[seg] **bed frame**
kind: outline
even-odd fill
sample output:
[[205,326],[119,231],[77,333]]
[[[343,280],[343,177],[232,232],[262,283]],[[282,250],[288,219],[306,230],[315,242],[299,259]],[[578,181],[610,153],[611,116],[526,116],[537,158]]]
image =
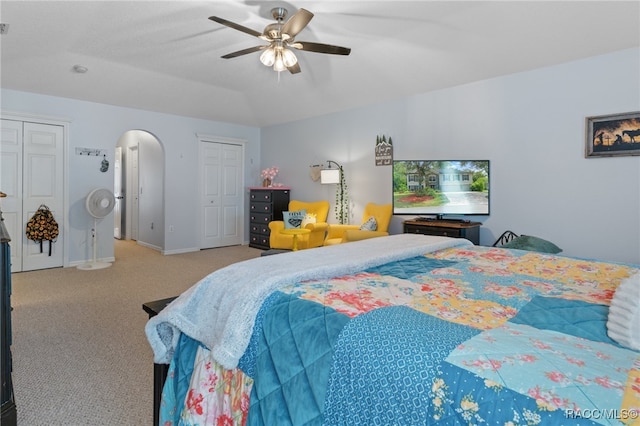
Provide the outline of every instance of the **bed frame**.
[[[159,421],[159,412],[163,387],[168,373],[169,365],[167,364],[158,364],[154,363],[153,403],[153,424],[157,425]],[[142,304],[143,310],[148,314],[150,319],[155,316],[178,296],[149,302]]]

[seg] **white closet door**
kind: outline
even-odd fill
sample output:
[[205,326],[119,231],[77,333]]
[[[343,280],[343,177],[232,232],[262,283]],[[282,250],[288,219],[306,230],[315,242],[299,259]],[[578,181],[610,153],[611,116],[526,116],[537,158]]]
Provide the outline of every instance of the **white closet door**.
[[24,232],[22,228],[22,170],[23,156],[22,151],[23,125],[22,121],[7,120],[3,119],[1,123],[0,162],[0,190],[6,194],[7,198],[0,198],[0,208],[3,214],[4,223],[11,238],[10,246],[11,250],[11,272],[22,272],[21,252]]
[[64,223],[64,157],[64,131],[63,126],[25,122],[23,136],[23,208],[22,225],[24,226],[42,203],[48,206],[52,212],[61,230],[60,234],[56,242],[52,244],[52,253],[49,257],[49,242],[43,242],[43,252],[40,251],[40,244],[27,239],[22,231],[22,270],[25,271],[63,266],[63,249],[64,245],[62,227]]
[[242,244],[242,228],[244,219],[242,183],[243,169],[243,149],[241,145],[203,141],[200,141],[200,163],[201,183],[200,187],[201,249]]

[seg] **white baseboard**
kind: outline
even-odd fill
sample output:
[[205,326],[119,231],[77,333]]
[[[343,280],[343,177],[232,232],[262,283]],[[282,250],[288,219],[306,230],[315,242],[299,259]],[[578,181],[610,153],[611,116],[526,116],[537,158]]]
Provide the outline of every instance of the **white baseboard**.
[[141,246],[152,249],[157,251],[162,252],[162,248],[158,246],[143,242],[138,240],[136,243]]
[[[163,250],[162,253],[163,255],[184,254],[182,253],[196,252],[202,250],[201,248],[197,247],[193,248],[189,248],[170,250]],[[250,243],[247,241],[239,245],[247,246]]]
[[184,248],[182,249],[167,250],[163,250],[160,252],[164,255],[170,255],[187,253],[200,251],[200,248]]

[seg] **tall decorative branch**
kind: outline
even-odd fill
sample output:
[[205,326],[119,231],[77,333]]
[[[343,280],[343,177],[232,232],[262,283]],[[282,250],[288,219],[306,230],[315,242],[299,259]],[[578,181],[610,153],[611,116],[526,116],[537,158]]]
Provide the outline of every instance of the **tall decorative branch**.
[[348,190],[346,181],[344,171],[341,166],[340,171],[340,180],[339,189],[336,195],[336,217],[340,224],[348,224],[348,203],[349,205],[348,196]]
[[348,189],[344,172],[343,167],[339,164],[334,161],[327,160],[330,168],[332,163],[335,164],[339,171],[340,180],[338,188],[336,192],[335,215],[340,224],[347,224],[349,215],[348,212]]

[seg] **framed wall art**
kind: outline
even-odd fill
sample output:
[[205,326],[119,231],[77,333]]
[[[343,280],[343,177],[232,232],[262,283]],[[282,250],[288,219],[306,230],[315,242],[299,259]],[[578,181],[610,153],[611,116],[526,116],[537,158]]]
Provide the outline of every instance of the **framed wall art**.
[[586,149],[585,154],[586,158],[595,157],[628,156],[636,155],[640,155],[640,112],[625,113],[588,117],[586,119]]
[[375,155],[375,165],[378,166],[388,165],[392,165],[393,155],[393,145],[391,136],[387,138],[385,135],[381,135],[376,136]]

